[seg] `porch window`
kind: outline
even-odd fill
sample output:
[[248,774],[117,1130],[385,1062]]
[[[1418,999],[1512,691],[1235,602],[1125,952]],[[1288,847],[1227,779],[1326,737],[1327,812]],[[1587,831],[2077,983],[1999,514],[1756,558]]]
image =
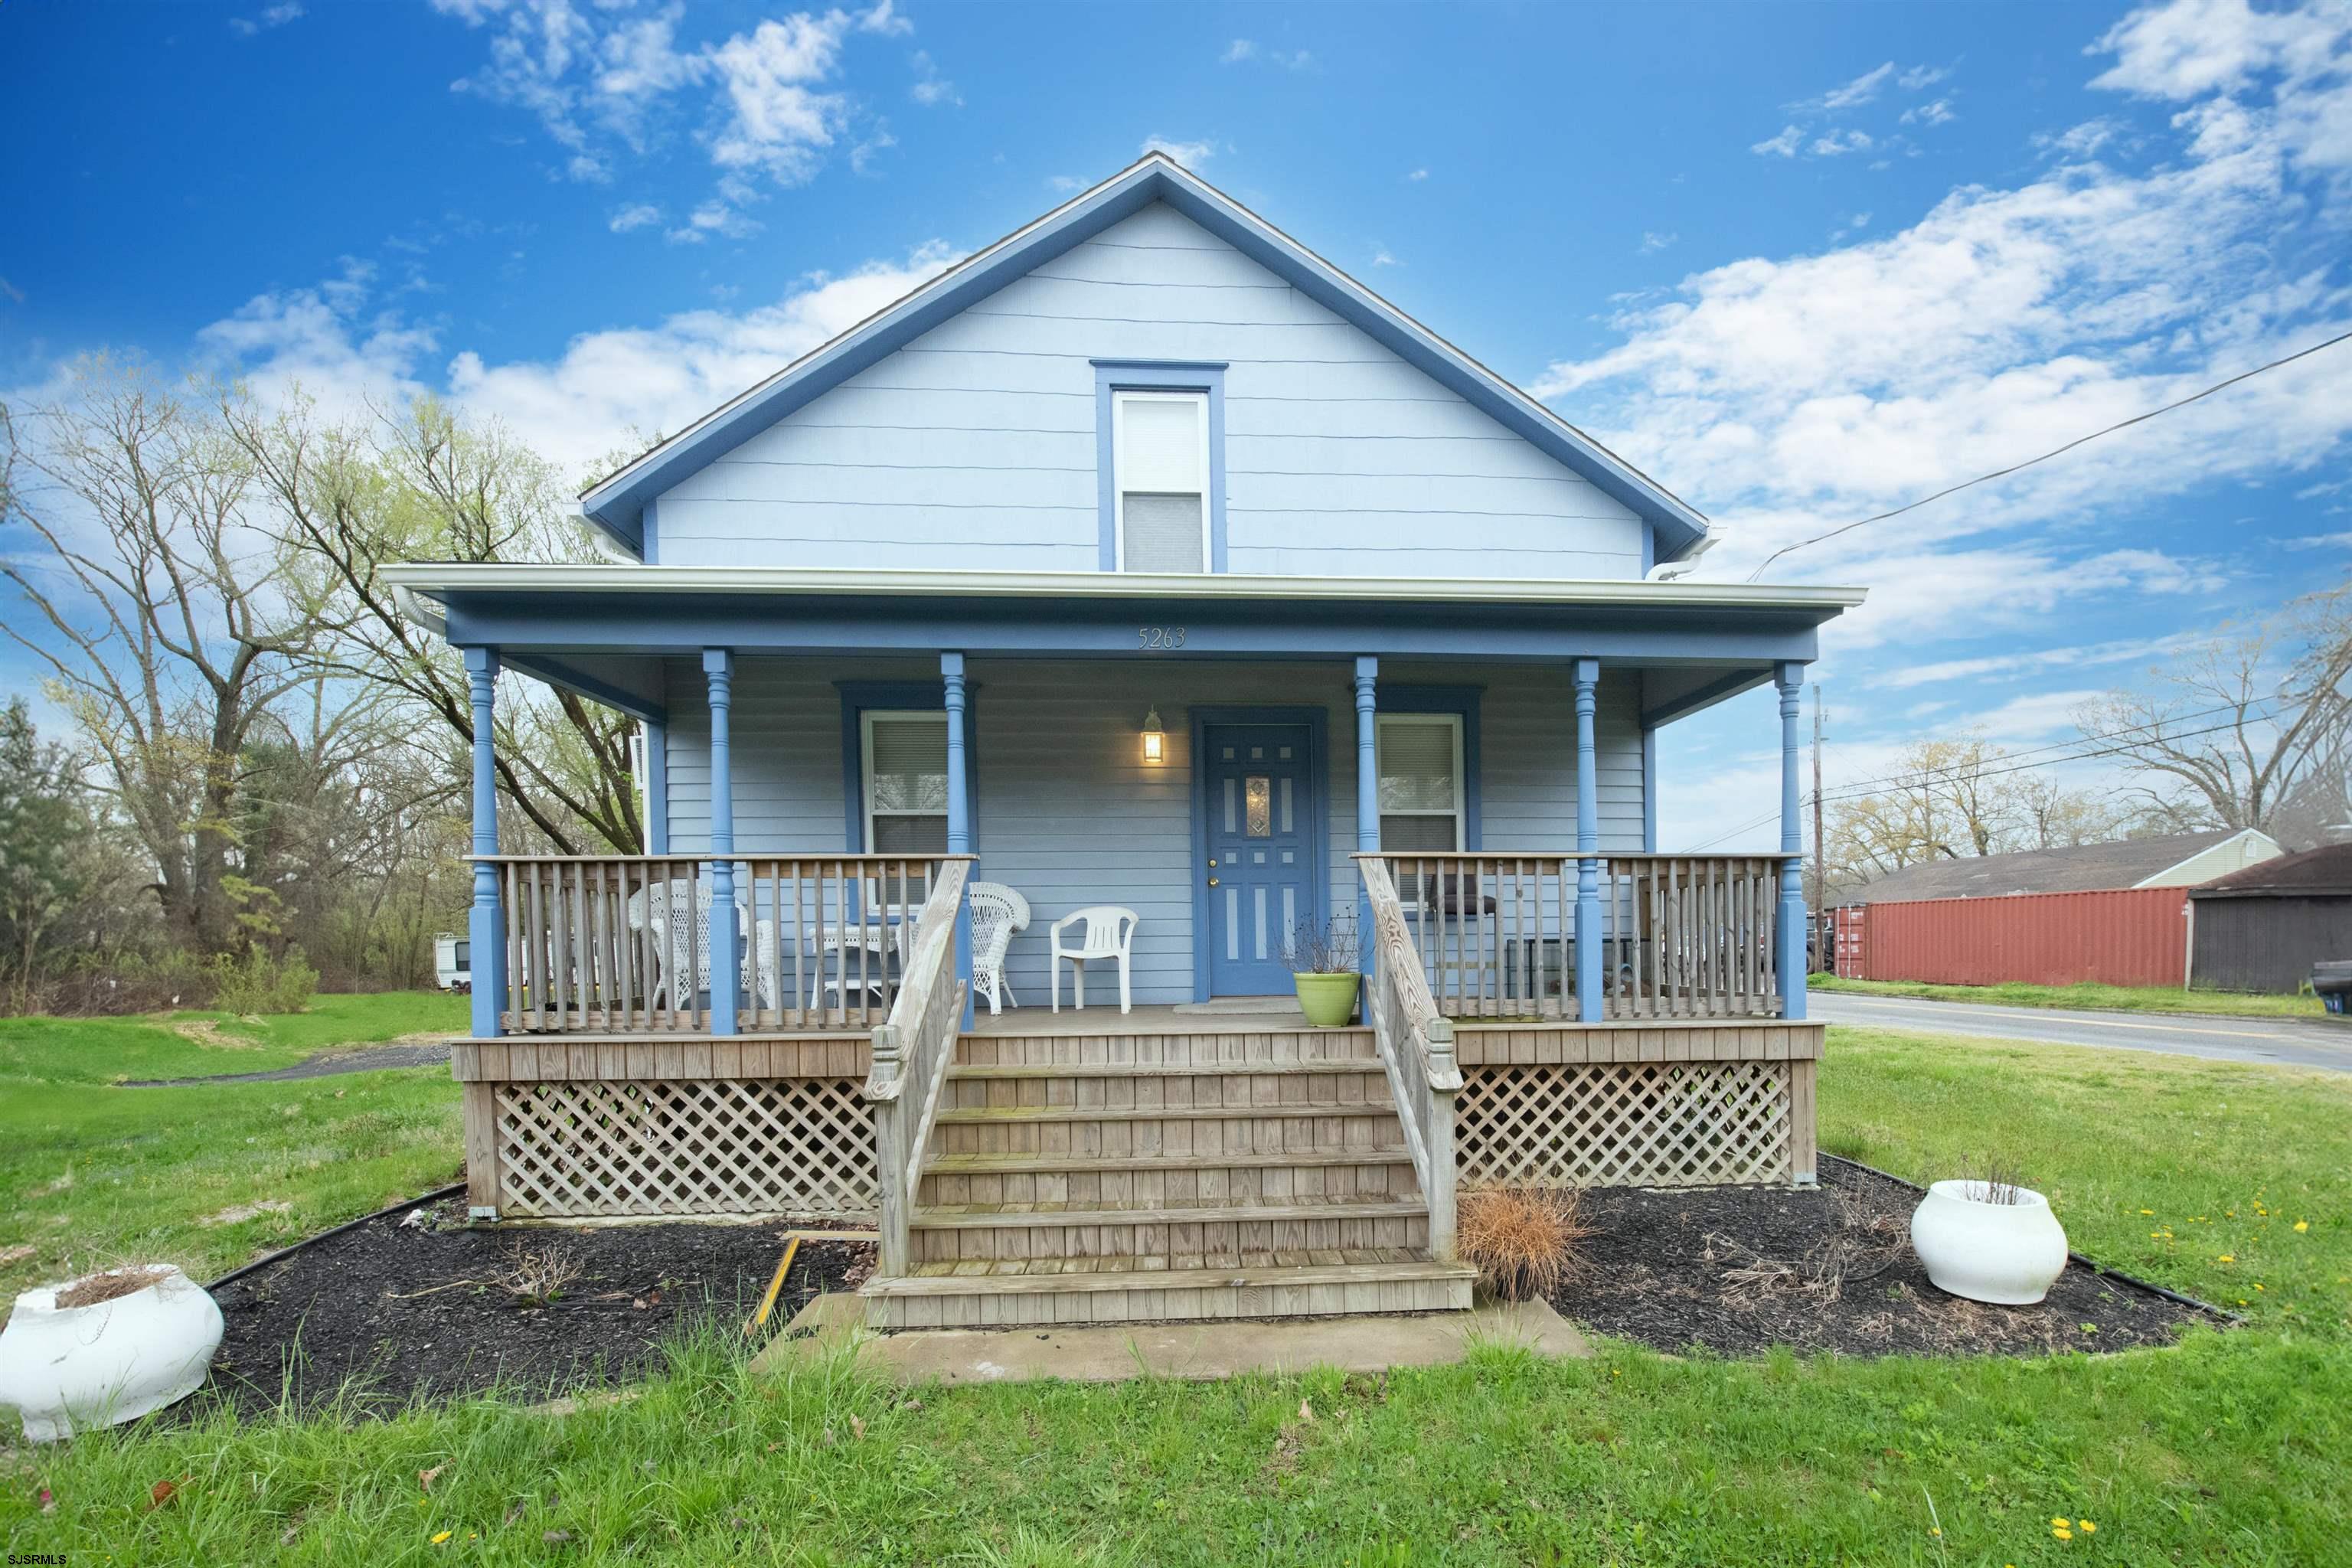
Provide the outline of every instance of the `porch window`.
[[947,720],[944,711],[892,712],[869,710],[861,717],[866,852],[879,854],[944,854],[947,848]]
[[1463,731],[1461,717],[1454,714],[1381,715],[1377,721],[1376,737],[1381,847],[1388,851],[1459,852],[1464,847]]
[[1208,484],[1209,473],[1209,395],[1198,392],[1121,391],[1112,394],[1116,479],[1118,569],[1129,572],[1200,574],[1209,570]]

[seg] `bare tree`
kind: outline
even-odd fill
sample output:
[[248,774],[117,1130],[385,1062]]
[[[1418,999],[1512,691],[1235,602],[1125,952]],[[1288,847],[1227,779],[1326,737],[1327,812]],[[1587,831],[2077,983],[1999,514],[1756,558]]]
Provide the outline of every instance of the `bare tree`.
[[2153,669],[2145,690],[2114,692],[2077,713],[2077,725],[2100,742],[2097,754],[2114,758],[2142,779],[2132,789],[2150,812],[2170,821],[2202,819],[2203,825],[2273,831],[2283,810],[2315,776],[2342,765],[2347,721],[2352,719],[2352,587],[2297,598],[2257,626],[2217,638],[2168,667]]
[[[428,400],[358,426],[321,426],[310,406],[298,398],[267,417],[232,400],[224,408],[229,428],[272,501],[285,541],[321,574],[336,611],[337,636],[326,658],[339,673],[378,686],[426,713],[467,745],[474,735],[467,676],[457,656],[405,616],[379,569],[403,561],[591,561],[601,557],[582,526],[569,516],[553,468],[495,425],[471,428],[444,405]],[[561,690],[547,699],[513,694],[501,702],[496,763],[499,789],[555,851],[572,854],[604,843],[626,852],[641,852],[646,840],[630,758],[630,720]]]
[[247,520],[252,468],[202,407],[167,390],[150,372],[98,359],[82,363],[68,398],[19,420],[0,407],[5,468],[0,489],[5,521],[28,531],[39,548],[29,556],[12,551],[0,568],[34,616],[9,616],[5,630],[48,668],[52,697],[69,711],[100,759],[107,790],[156,865],[156,890],[170,928],[199,952],[225,952],[241,944],[229,874],[238,758],[273,702],[302,679],[299,667],[320,641],[319,606],[293,555]]

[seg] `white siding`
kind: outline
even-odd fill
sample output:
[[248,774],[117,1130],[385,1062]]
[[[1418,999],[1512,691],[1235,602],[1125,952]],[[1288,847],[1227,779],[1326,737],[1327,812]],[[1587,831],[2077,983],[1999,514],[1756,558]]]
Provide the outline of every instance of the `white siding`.
[[[977,810],[982,876],[1015,886],[1033,904],[1034,924],[1014,944],[1008,973],[1024,1005],[1046,1000],[1045,930],[1054,919],[1090,903],[1127,904],[1141,914],[1135,957],[1136,1001],[1159,1004],[1193,999],[1191,706],[1320,706],[1328,711],[1328,881],[1334,909],[1353,907],[1358,887],[1354,866],[1355,738],[1349,671],[1337,664],[1088,663],[976,660],[970,670],[977,722]],[[867,662],[850,668],[817,660],[738,660],[731,749],[738,851],[834,852],[845,848],[841,703],[835,679],[922,679],[935,665]],[[1483,844],[1492,848],[1567,851],[1575,844],[1574,701],[1567,669],[1396,665],[1382,668],[1383,683],[1481,685]],[[1601,847],[1629,851],[1642,847],[1642,774],[1633,676],[1605,674],[1599,718]],[[669,767],[673,848],[689,853],[708,847],[708,725],[699,672],[682,661],[670,670]],[[1140,761],[1141,718],[1156,705],[1168,730],[1168,761],[1155,767]]]
[[659,498],[657,557],[665,563],[1095,570],[1099,560],[1094,358],[1225,361],[1229,570],[1284,574],[1622,578],[1640,575],[1643,527],[1626,508],[1173,210],[1156,204],[1005,287],[742,445]]

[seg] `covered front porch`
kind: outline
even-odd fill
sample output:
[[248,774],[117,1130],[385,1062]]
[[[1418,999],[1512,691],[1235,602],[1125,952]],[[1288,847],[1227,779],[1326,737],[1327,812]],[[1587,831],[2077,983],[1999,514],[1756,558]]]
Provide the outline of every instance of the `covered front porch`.
[[[1033,1078],[1014,1109],[1079,1115],[1128,1063],[1234,1094],[1309,1092],[1264,1064],[1353,1050],[1378,1067],[1442,1242],[1456,1182],[1809,1181],[1817,1028],[1803,1023],[1803,921],[1796,875],[1796,692],[1835,593],[1648,584],[1267,584],[1256,598],[1194,580],[866,586],[810,573],[760,596],[712,582],[677,602],[471,567],[436,570],[427,615],[467,653],[477,715],[475,1043],[460,1052],[476,1207],[500,1215],[794,1213],[905,1222],[942,1142],[941,1097],[1002,1050],[1070,1079]],[[499,852],[488,742],[501,669],[551,681],[624,709],[646,726],[650,854],[551,858]],[[1675,855],[1657,845],[1657,731],[1718,700],[1765,685],[1778,688],[1783,763],[1780,854]],[[1334,921],[1360,935],[1365,1005],[1355,1027],[1313,1032],[1291,1014],[1282,936]],[[1127,1014],[1114,971],[1093,967],[1086,1009],[1051,1010],[1053,921],[1105,903],[1135,914]],[[974,887],[1017,894],[1027,923],[973,939]]]

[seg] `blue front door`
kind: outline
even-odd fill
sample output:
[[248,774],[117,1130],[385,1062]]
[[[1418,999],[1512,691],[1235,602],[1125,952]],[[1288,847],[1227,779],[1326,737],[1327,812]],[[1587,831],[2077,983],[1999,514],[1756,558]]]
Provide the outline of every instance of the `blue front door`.
[[1292,992],[1290,971],[1280,960],[1285,939],[1303,921],[1314,919],[1316,879],[1322,870],[1312,863],[1310,846],[1321,805],[1314,799],[1307,724],[1216,723],[1204,727],[1205,837],[1210,981],[1212,995],[1276,995]]

